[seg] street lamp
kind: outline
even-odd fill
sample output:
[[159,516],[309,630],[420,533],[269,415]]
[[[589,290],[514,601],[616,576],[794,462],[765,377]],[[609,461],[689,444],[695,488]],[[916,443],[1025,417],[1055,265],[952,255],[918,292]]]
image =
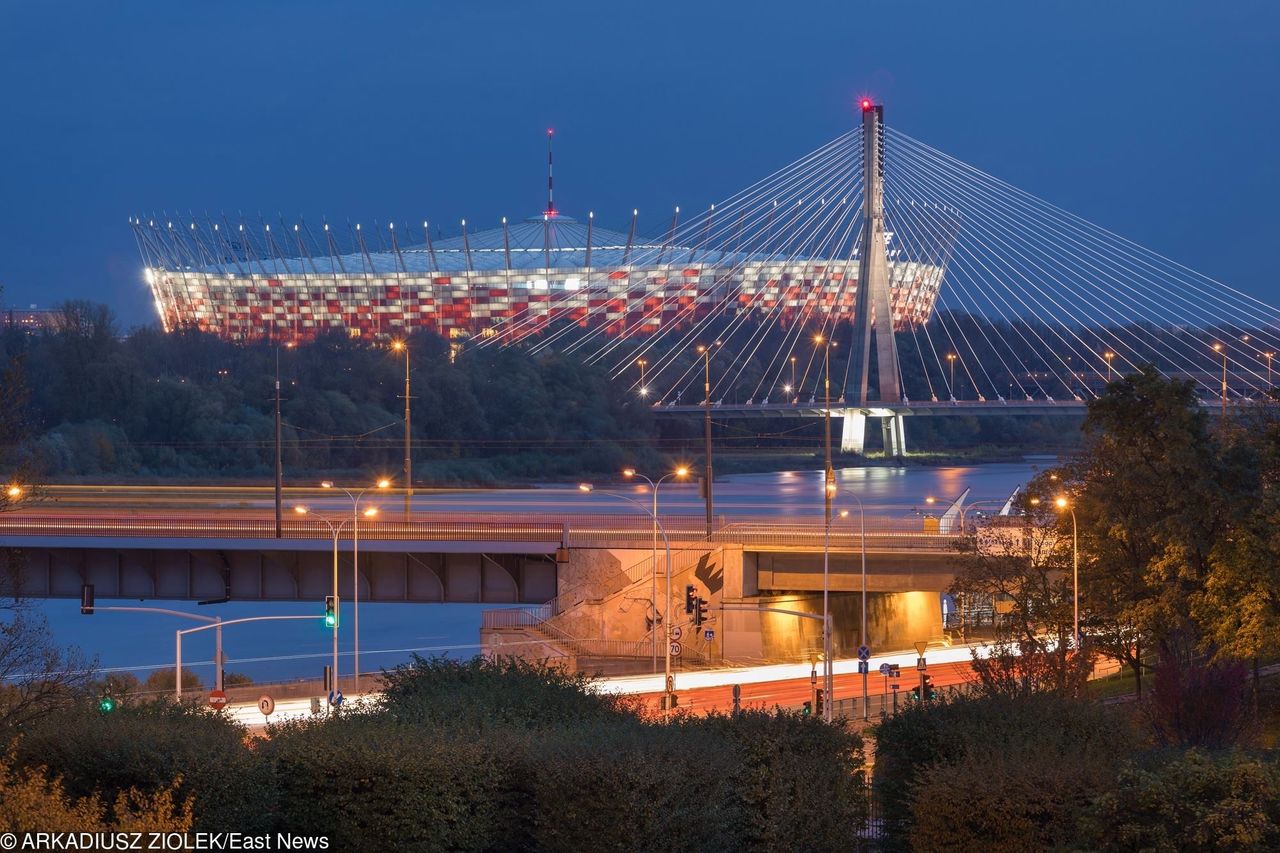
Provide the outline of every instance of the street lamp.
[[830,625],[829,596],[829,567],[830,535],[832,520],[832,501],[836,488],[832,459],[830,412],[830,384],[829,353],[834,342],[818,333],[813,339],[815,344],[823,347],[824,357],[824,414],[825,436],[824,448],[825,460],[824,483],[824,545],[823,568],[823,642],[826,665],[824,669],[824,717],[830,722],[833,683],[831,664],[832,647]]
[[[338,544],[343,529],[350,519],[345,519],[336,526],[325,516],[316,515],[330,530],[332,537],[332,583],[334,610],[333,638],[332,647],[332,679],[331,706],[337,707],[335,700],[338,689],[338,662],[339,658],[338,643],[339,614],[340,606],[338,579]],[[302,505],[298,505],[293,508],[298,515],[307,515],[311,512],[308,507]]]
[[[651,515],[655,527],[663,540],[666,557],[666,604],[662,616],[663,634],[668,636],[665,644],[665,670],[663,707],[664,713],[670,711],[672,707],[671,699],[674,692],[674,677],[671,660],[671,645],[669,637],[670,627],[668,621],[671,610],[671,553],[669,540],[657,513],[657,486],[669,476],[686,477],[690,470],[683,466],[659,479],[656,484],[644,477],[653,487],[653,509],[630,497],[610,492],[604,494],[632,503]],[[588,483],[580,483],[578,489],[585,493],[593,492],[593,486]],[[654,629],[656,638],[658,618],[655,600],[654,615]],[[632,471],[631,476],[642,476],[635,473],[633,469],[626,469]],[[654,591],[656,599],[656,573],[655,575]],[[654,555],[656,559],[656,546]]]
[[[372,489],[384,490],[390,487],[391,481],[386,478],[380,478],[376,483],[354,494],[345,487],[336,487],[350,498],[352,502],[353,548],[353,614],[355,694],[359,692],[360,684],[359,645],[359,584],[358,561],[359,535],[359,516],[363,514],[367,518],[374,518],[378,512],[378,507],[368,507],[362,514],[359,509],[359,504],[366,492]],[[331,481],[322,481],[321,486],[326,489],[333,489],[336,485]]]
[[405,491],[404,518],[406,522],[410,520],[412,494],[411,425],[410,363],[410,351],[407,340],[394,340],[390,347],[397,352],[403,352],[405,358],[404,393],[404,451],[403,468],[405,480]]
[[[666,480],[672,477],[683,478],[689,473],[687,468],[681,467],[659,478],[656,483],[650,478],[638,472],[633,468],[627,468],[622,472],[624,477],[628,479],[638,478],[649,484],[653,498],[651,514],[653,520],[651,601],[654,617],[652,652],[652,663],[654,672],[657,673],[657,645],[658,641],[657,616],[657,545],[659,524],[658,519],[658,487]],[[666,614],[670,608],[670,563],[668,550],[667,579],[667,603],[664,615],[663,634],[668,633],[669,627],[665,622]]]
[[[844,490],[843,494],[853,499],[858,504],[860,529],[861,571],[861,590],[862,596],[861,615],[860,646],[869,646],[867,631],[867,586],[865,513],[863,503],[859,497],[848,490]],[[868,675],[869,661],[866,666],[861,666],[863,687],[864,721],[869,720],[869,700]],[[842,511],[841,516],[847,515],[847,511]]]
[[797,357],[793,355],[790,357],[791,377],[791,383],[785,389],[789,392],[794,388],[796,388],[796,369]]
[[1115,356],[1114,352],[1108,351],[1104,353],[1104,359],[1106,360],[1108,368],[1108,382],[1112,381],[1112,362]]
[[19,499],[23,495],[24,491],[23,487],[17,484],[12,484],[6,488],[6,494],[10,499],[15,500]]
[[1060,496],[1054,501],[1059,510],[1067,510],[1070,514],[1072,520],[1073,540],[1073,621],[1074,641],[1078,651],[1082,646],[1079,623],[1078,574],[1078,535],[1076,515],[1067,498]]
[[705,457],[704,472],[704,490],[706,517],[706,531],[708,540],[712,537],[713,523],[713,481],[710,365],[711,347],[721,345],[721,341],[716,341],[711,346],[699,344],[695,349],[702,357],[704,364],[704,450]]
[[1221,353],[1222,357],[1221,409],[1221,416],[1224,421],[1226,416],[1228,385],[1227,373],[1228,369],[1228,357],[1227,348],[1222,343],[1215,343],[1212,348],[1216,352]]
[[1263,353],[1267,361],[1267,378],[1269,388],[1273,387],[1272,376],[1272,360],[1277,353],[1271,351]]
[[948,390],[952,401],[956,401],[955,388],[955,363],[957,359],[957,355],[953,353],[948,353],[946,357],[949,363],[950,369],[950,381]]
[[648,395],[648,389],[645,380],[647,360],[643,358],[639,358],[635,360],[639,368],[640,374],[640,381],[639,394],[642,398]]

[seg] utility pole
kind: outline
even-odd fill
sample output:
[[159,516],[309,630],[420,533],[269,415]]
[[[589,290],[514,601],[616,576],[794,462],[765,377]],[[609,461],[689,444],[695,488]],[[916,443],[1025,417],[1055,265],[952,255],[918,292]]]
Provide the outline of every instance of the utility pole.
[[407,339],[394,341],[391,349],[403,352],[405,358],[404,393],[404,453],[403,466],[405,481],[404,512],[404,520],[409,522],[411,515],[411,502],[413,491],[411,449],[411,405],[410,382],[410,354]]
[[275,509],[275,538],[282,538],[282,451],[281,406],[280,357],[279,346],[276,346],[274,419],[275,453],[275,476],[274,487]]
[[712,451],[711,394],[710,371],[710,346],[699,345],[698,352],[702,355],[704,362],[704,466],[703,483],[706,519],[706,534],[709,541],[712,537],[713,529],[713,474]]
[[833,342],[817,334],[814,341],[824,348],[824,419],[825,433],[824,450],[825,462],[823,491],[824,495],[824,543],[823,566],[823,640],[825,665],[823,686],[824,718],[830,723],[833,687],[831,619],[829,605],[830,538],[832,519],[832,503],[836,487],[832,462],[830,410],[830,386],[829,353]]

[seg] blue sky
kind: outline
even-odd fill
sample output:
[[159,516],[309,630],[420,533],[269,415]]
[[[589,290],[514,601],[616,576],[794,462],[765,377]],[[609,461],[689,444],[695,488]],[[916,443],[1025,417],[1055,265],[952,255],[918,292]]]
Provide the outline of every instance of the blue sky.
[[1235,2],[774,2],[358,2],[20,2],[0,0],[0,205],[0,280],[7,305],[50,304],[72,296],[108,302],[127,325],[153,320],[126,217],[170,209],[361,221],[442,222],[448,234],[462,217],[476,228],[535,213],[544,202],[544,128],[557,128],[557,206],[573,215],[594,209],[601,224],[624,228],[631,208],[641,210],[641,230],[660,234],[674,203],[693,209],[730,194],[854,125],[856,96],[866,92],[885,102],[889,124],[1042,197],[1274,304],[1280,302],[1275,266],[1280,194],[1280,5],[1259,0]]

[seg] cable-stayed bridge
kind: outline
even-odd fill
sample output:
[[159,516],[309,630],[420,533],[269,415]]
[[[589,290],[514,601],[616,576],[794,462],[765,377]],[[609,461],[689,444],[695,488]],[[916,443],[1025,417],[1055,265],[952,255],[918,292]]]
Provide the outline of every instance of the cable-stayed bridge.
[[1280,346],[1277,309],[1031,195],[884,124],[882,105],[863,100],[860,126],[681,224],[675,216],[664,239],[630,256],[631,265],[660,265],[676,278],[698,261],[715,270],[714,286],[639,288],[624,296],[629,324],[588,323],[591,310],[608,311],[603,299],[576,323],[548,324],[544,314],[529,309],[495,324],[477,346],[561,347],[603,366],[661,413],[696,413],[712,408],[717,416],[842,416],[844,450],[861,451],[866,418],[881,419],[887,451],[905,450],[904,416],[954,414],[1080,414],[1111,378],[1146,367],[1193,382],[1207,403],[1231,405],[1260,398],[1272,387],[1272,361]]
[[449,337],[458,353],[507,346],[568,352],[603,368],[662,415],[714,411],[717,417],[839,416],[843,450],[862,450],[867,418],[880,421],[888,452],[905,452],[905,416],[964,414],[1079,414],[1113,377],[1147,366],[1193,383],[1207,404],[1230,406],[1261,398],[1272,386],[1272,362],[1280,344],[1277,309],[1008,184],[885,124],[883,106],[864,98],[859,125],[695,216],[676,208],[660,237],[640,237],[636,210],[625,231],[600,228],[591,213],[583,223],[557,210],[548,184],[547,209],[527,220],[477,232],[442,239],[424,222],[421,243],[409,243],[413,228],[348,226],[348,247],[341,248],[338,227],[226,220],[131,219],[164,327],[206,329],[234,339],[303,340],[328,331],[385,340],[424,327]]

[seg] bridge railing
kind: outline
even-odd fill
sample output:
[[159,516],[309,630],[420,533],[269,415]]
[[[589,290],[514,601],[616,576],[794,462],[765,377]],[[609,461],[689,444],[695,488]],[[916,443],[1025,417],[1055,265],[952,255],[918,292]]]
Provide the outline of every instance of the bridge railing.
[[[652,525],[646,517],[621,515],[481,514],[424,513],[411,520],[362,520],[359,535],[366,540],[395,541],[480,542],[507,541],[551,545],[650,548]],[[0,536],[223,539],[227,538],[276,539],[273,517],[217,517],[141,515],[117,516],[41,515],[19,512],[0,515]],[[825,537],[821,518],[736,518],[718,523],[708,538],[703,516],[664,516],[661,521],[670,541],[757,546],[821,548]],[[949,550],[956,534],[926,531],[918,519],[868,518],[866,542],[867,550]],[[287,518],[280,527],[282,540],[330,540],[331,532],[324,520],[313,518]],[[832,551],[859,551],[862,541],[858,528],[841,519],[832,525],[829,541]]]

